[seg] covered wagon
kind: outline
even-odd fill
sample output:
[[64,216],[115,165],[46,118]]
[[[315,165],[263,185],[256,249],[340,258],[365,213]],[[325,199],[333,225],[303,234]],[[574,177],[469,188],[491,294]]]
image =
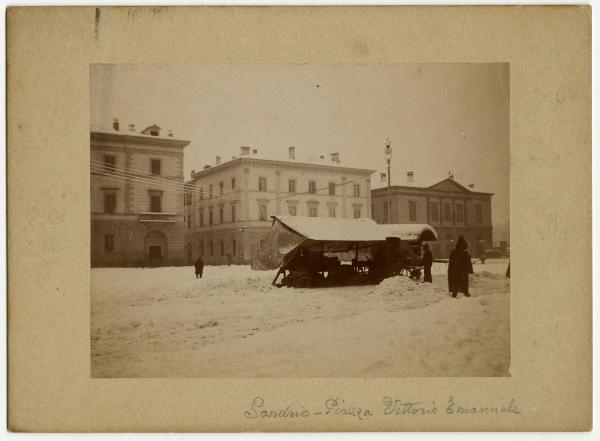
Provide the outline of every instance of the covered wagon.
[[437,234],[431,226],[422,224],[404,224],[380,225],[371,219],[348,219],[308,217],[281,215],[274,216],[271,229],[252,258],[252,268],[258,270],[278,269],[272,284],[300,287],[377,283],[384,278],[403,273],[416,276],[416,272],[422,265],[420,257],[421,242],[437,240]]

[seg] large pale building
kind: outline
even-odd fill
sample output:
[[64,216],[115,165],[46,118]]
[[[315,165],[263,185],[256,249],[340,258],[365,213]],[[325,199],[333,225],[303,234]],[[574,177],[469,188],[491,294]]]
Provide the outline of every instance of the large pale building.
[[[492,247],[492,222],[491,193],[475,191],[473,186],[463,186],[452,177],[430,183],[418,182],[412,172],[408,172],[405,179],[393,179],[390,189],[390,223],[424,223],[433,226],[438,233],[439,241],[430,243],[434,257],[447,258],[459,236],[463,236],[469,244],[469,250],[471,254],[478,257],[485,250]],[[388,215],[387,188],[387,176],[381,172],[380,178],[373,182],[373,189],[371,194],[373,219],[379,223],[387,223]]]
[[344,166],[337,153],[304,161],[296,160],[296,148],[290,147],[284,159],[269,159],[250,147],[241,147],[240,155],[226,162],[217,157],[214,165],[192,173],[191,180],[186,183],[185,211],[186,219],[186,249],[187,261],[191,263],[200,255],[206,264],[247,263],[271,227],[271,215],[284,214],[299,216],[350,218],[370,217],[371,198],[370,177],[374,170]]
[[161,128],[153,124],[138,133],[132,123],[124,130],[116,119],[110,129],[91,130],[91,263],[93,267],[104,266],[180,265],[185,263],[184,244],[185,229],[183,207],[183,150],[189,141],[175,139],[171,130],[167,136],[161,136]]

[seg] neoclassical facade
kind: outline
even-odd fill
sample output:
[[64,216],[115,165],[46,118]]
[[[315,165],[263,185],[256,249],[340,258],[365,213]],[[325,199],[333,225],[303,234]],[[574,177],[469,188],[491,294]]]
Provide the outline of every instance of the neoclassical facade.
[[185,229],[183,207],[183,149],[190,142],[173,138],[171,131],[167,137],[160,136],[161,128],[155,125],[150,126],[138,133],[133,125],[121,131],[117,120],[111,130],[91,131],[91,267],[112,266],[179,265],[185,264],[184,243]]
[[[412,181],[413,175],[409,173],[405,182],[390,187],[390,223],[422,223],[432,225],[438,233],[439,241],[430,243],[434,257],[447,259],[458,237],[462,235],[469,244],[469,252],[478,258],[484,250],[492,247],[492,212],[491,203],[492,193],[474,191],[462,185],[451,177],[428,186],[420,186]],[[379,223],[387,223],[388,211],[386,182],[382,173],[382,180],[376,184],[371,194],[373,219]]]
[[330,162],[324,161],[312,163],[296,161],[291,147],[288,161],[263,158],[251,153],[250,148],[242,147],[240,156],[229,161],[208,167],[192,174],[191,180],[186,183],[185,211],[186,217],[186,260],[190,263],[200,255],[206,264],[249,263],[254,252],[271,227],[271,215],[284,214],[300,216],[351,218],[370,217],[371,198],[370,179],[373,170],[340,166],[339,157],[333,155]]

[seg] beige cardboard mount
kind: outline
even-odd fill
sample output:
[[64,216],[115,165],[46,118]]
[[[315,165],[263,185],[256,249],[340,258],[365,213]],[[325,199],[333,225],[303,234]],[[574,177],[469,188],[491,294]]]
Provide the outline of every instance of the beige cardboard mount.
[[[118,7],[9,8],[7,13],[8,149],[8,316],[9,428],[15,431],[420,431],[583,431],[591,429],[592,409],[591,142],[591,10],[590,6],[516,7],[207,7],[132,8]],[[91,379],[90,374],[90,232],[89,203],[90,63],[417,63],[510,63],[511,341],[511,376],[499,378],[161,379]],[[348,407],[361,406],[363,418],[346,414],[276,418],[248,418],[255,397],[261,397],[270,409],[324,409],[326,400],[340,397]],[[383,415],[383,397],[436,403],[437,413],[418,416]],[[456,414],[446,412],[450,395],[457,405],[499,408],[499,413]]]

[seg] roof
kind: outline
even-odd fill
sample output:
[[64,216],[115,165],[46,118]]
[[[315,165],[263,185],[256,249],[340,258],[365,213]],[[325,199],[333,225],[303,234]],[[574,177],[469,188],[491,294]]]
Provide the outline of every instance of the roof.
[[[392,176],[390,185],[391,187],[421,190],[454,191],[478,194],[494,194],[477,190],[473,187],[468,187],[462,184],[452,176],[435,180],[427,180],[409,181],[405,179],[403,180],[396,176]],[[387,188],[387,178],[384,183],[381,180],[379,174],[376,178],[372,179],[371,188],[373,190],[381,190]]]
[[312,161],[308,160],[304,161],[288,159],[275,159],[262,154],[250,154],[246,155],[238,156],[230,160],[221,163],[217,165],[211,165],[210,167],[195,171],[192,175],[192,180],[202,176],[206,174],[210,174],[214,172],[223,170],[230,166],[243,161],[256,161],[273,164],[278,164],[283,167],[285,166],[308,167],[314,166],[319,167],[327,167],[331,169],[345,170],[349,172],[356,172],[366,174],[370,176],[374,171],[374,170],[361,167],[353,167],[344,163],[339,163],[324,161],[326,160]]
[[[190,142],[183,139],[169,136],[154,136],[150,134],[150,129],[156,127],[160,128],[159,126],[153,125],[146,128],[142,131],[130,131],[127,125],[121,125],[121,130],[116,130],[111,126],[101,125],[97,124],[93,124],[90,131],[92,133],[96,133],[105,135],[126,136],[159,140],[172,141],[184,141],[189,144]],[[144,131],[148,131],[147,133],[143,133]]]
[[370,242],[375,241],[383,241],[388,237],[395,237],[405,240],[413,241],[418,240],[437,240],[437,234],[434,228],[426,224],[378,224],[371,218],[348,219],[317,217],[310,217],[283,215],[273,216],[273,218],[307,239],[318,241]]
[[379,225],[373,220],[368,218],[352,219],[348,219],[317,217],[309,217],[285,215],[280,215],[271,217],[308,239],[319,241],[357,241],[364,242],[385,240],[385,235]]

